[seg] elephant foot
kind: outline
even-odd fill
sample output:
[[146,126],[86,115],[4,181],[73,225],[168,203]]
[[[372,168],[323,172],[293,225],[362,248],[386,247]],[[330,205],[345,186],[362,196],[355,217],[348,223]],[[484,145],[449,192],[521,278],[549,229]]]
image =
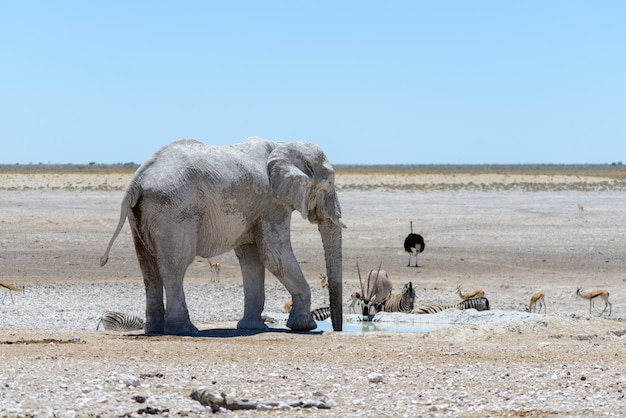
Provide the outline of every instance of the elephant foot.
[[164,330],[164,326],[163,321],[148,321],[145,323],[144,330],[145,334],[152,335],[162,335],[165,333]]
[[264,331],[268,330],[270,328],[260,319],[256,320],[244,318],[237,323],[237,329],[259,330]]
[[197,327],[193,325],[190,321],[187,321],[183,323],[173,324],[168,324],[165,328],[164,333],[168,335],[191,336],[195,336],[199,334],[199,331]]
[[317,325],[310,314],[302,314],[300,315],[291,315],[287,323],[287,327],[295,331],[308,331],[317,328]]

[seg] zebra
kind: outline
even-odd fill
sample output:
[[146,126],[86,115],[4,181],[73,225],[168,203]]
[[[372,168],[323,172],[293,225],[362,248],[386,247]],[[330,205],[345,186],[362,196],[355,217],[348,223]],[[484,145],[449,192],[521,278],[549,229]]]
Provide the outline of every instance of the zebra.
[[[330,306],[323,306],[310,311],[310,313],[315,321],[324,321],[330,317]],[[288,299],[285,303],[284,309],[286,313],[290,313],[292,306],[292,299]]]
[[315,321],[323,321],[329,318],[331,313],[330,308],[329,306],[325,306],[314,309],[310,312]]
[[462,310],[471,309],[475,309],[478,311],[489,310],[489,302],[487,298],[482,298],[478,297],[465,300],[457,304],[447,305],[423,305],[418,307],[413,310],[413,313],[418,314],[431,314],[439,312],[450,309],[458,309]]
[[145,321],[137,316],[113,311],[106,311],[101,317],[96,328],[97,331],[101,323],[106,331],[117,331],[121,332],[139,330],[143,330],[145,325]]
[[401,293],[392,293],[386,301],[377,306],[377,311],[411,313],[414,307],[415,293],[411,282],[407,282],[404,286]]

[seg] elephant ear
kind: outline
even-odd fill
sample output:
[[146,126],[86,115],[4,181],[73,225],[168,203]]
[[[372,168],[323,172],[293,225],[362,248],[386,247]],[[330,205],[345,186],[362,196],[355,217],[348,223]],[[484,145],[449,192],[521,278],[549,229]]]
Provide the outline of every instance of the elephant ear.
[[302,156],[295,143],[280,143],[269,156],[267,166],[270,186],[273,196],[282,201],[286,202],[301,214],[305,220],[308,214],[308,203],[307,195],[312,179],[312,174],[309,163]]

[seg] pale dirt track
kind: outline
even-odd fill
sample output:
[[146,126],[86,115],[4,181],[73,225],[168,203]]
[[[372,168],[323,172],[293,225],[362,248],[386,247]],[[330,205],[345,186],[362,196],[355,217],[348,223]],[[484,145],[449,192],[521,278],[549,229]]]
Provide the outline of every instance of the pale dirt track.
[[[485,191],[461,190],[407,191],[397,187],[370,189],[366,185],[406,179],[337,178],[338,185],[359,181],[366,184],[339,192],[347,228],[344,233],[344,301],[357,287],[356,258],[365,270],[382,262],[397,289],[410,279],[418,289],[418,303],[451,303],[459,300],[453,291],[459,283],[467,290],[483,288],[495,311],[517,311],[537,289],[546,293],[548,315],[534,315],[532,320],[451,327],[425,334],[382,332],[325,333],[321,335],[274,333],[219,338],[217,332],[206,338],[130,337],[94,331],[94,318],[108,305],[143,312],[140,275],[127,226],[117,240],[105,269],[97,263],[117,223],[122,192],[114,189],[128,182],[129,176],[106,177],[2,178],[0,186],[0,280],[26,287],[24,293],[0,291],[0,415],[37,416],[116,416],[155,412],[194,416],[210,412],[188,396],[192,390],[209,386],[241,399],[284,401],[312,399],[329,403],[331,410],[274,410],[283,415],[358,416],[444,415],[465,416],[623,415],[626,374],[623,359],[626,352],[626,274],[626,193],[622,191]],[[189,268],[186,281],[192,319],[203,329],[232,328],[241,310],[240,273],[233,252],[215,258],[222,264],[221,285],[207,285],[210,274],[206,260],[200,259]],[[317,276],[325,270],[318,230],[295,214],[291,238],[298,258],[314,292],[314,305],[323,303]],[[609,318],[588,317],[589,303],[570,297],[577,286],[609,289],[614,314]],[[426,240],[426,251],[419,257],[421,268],[408,268],[402,243],[409,230],[409,220]],[[269,275],[266,311],[278,312],[288,294]],[[369,383],[369,373],[382,375],[382,383]],[[69,306],[59,313],[58,300]],[[35,321],[23,315],[41,315]]]

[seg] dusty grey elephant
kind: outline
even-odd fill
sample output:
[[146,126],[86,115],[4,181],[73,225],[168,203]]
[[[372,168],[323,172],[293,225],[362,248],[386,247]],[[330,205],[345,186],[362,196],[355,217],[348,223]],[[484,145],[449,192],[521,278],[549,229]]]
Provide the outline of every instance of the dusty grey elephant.
[[[317,327],[310,313],[311,292],[292,250],[290,235],[291,213],[297,209],[305,219],[318,225],[325,254],[333,330],[342,331],[342,230],[345,226],[334,184],[334,171],[320,147],[308,142],[285,143],[251,138],[242,143],[225,146],[210,146],[194,140],[179,140],[161,148],[137,170],[123,198],[119,223],[101,260],[101,265],[105,266],[113,243],[128,217],[146,290],[146,333],[192,335],[199,332],[190,320],[183,289],[183,280],[186,269],[196,256],[213,257],[233,249],[239,260],[244,286],[244,314],[237,327],[243,329],[267,329],[261,317],[265,301],[265,268],[274,274],[291,294],[293,305],[287,324],[292,330],[309,330]],[[163,288],[167,302],[164,307]]]

